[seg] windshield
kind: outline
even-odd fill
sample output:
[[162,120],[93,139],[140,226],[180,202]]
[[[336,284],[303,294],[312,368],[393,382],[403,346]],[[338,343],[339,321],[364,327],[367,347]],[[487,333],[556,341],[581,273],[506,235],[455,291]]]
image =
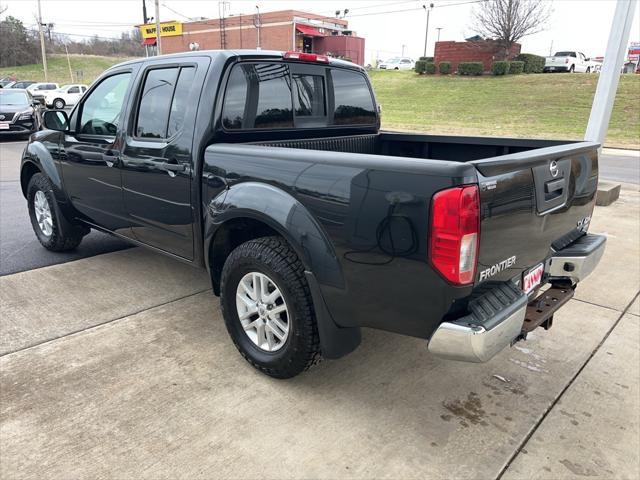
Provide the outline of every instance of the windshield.
[[0,105],[28,105],[29,103],[27,95],[23,92],[18,92],[2,91],[0,94]]
[[567,57],[571,57],[575,56],[575,53],[573,52],[565,51],[555,52],[554,56]]
[[401,59],[399,57],[395,57],[390,59],[386,62],[389,63],[399,63]]

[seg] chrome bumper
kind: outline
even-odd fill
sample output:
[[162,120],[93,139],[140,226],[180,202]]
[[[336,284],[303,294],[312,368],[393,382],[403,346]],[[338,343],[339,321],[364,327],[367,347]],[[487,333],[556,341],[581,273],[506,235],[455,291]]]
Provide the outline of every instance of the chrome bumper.
[[602,235],[588,234],[575,241],[570,246],[555,253],[550,262],[548,269],[548,273],[551,280],[568,279],[574,284],[583,280],[590,275],[599,263],[604,253],[606,245],[606,237]]
[[448,359],[478,363],[487,361],[512,342],[520,335],[524,321],[528,299],[527,295],[512,282],[486,284],[486,290],[479,296],[469,302],[469,308],[470,314],[457,320],[449,322],[443,322],[436,330],[429,341],[428,348],[433,355]]
[[[431,353],[442,358],[471,362],[486,362],[511,343],[523,332],[523,325],[527,312],[528,296],[512,282],[483,284],[479,295],[469,302],[469,314],[459,319],[441,323],[429,340],[428,348]],[[556,252],[551,259],[547,270],[549,281],[570,280],[574,284],[584,279],[596,268],[605,250],[606,236],[588,234],[577,240],[568,247]]]

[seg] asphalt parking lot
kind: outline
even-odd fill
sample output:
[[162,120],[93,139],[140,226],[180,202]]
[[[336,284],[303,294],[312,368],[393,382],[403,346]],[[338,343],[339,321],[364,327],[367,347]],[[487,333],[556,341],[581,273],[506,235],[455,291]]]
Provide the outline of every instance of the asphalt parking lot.
[[590,231],[608,234],[607,252],[596,272],[579,287],[576,296],[557,315],[551,331],[540,330],[486,364],[466,364],[431,358],[424,341],[366,329],[360,349],[342,360],[325,362],[293,380],[279,381],[265,377],[246,364],[229,339],[205,273],[137,247],[0,276],[0,478],[483,478],[639,478],[640,439],[640,244],[640,193],[637,185],[625,185],[619,201],[608,207],[596,207]]

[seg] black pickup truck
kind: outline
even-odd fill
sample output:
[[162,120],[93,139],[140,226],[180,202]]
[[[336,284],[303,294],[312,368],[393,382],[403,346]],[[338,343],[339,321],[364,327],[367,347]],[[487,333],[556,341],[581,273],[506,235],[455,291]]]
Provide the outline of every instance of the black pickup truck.
[[22,159],[21,183],[35,233],[45,248],[58,251],[75,248],[93,227],[209,270],[214,293],[219,295],[228,332],[241,354],[263,373],[280,378],[293,377],[321,358],[339,358],[359,346],[361,326],[424,338],[434,356],[482,363],[538,326],[550,328],[554,312],[572,297],[576,284],[592,272],[603,254],[606,238],[587,233],[595,202],[598,177],[598,144],[585,142],[463,137],[381,132],[379,110],[365,70],[353,64],[319,55],[260,51],[210,51],[154,57],[127,62],[111,68],[96,81],[68,117],[64,111],[45,112],[45,129],[32,135]]

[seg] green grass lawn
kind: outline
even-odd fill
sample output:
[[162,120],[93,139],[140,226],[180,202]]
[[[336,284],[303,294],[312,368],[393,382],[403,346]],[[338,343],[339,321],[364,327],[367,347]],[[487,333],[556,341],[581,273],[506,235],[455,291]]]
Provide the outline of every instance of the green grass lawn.
[[[70,55],[71,67],[74,77],[73,83],[81,83],[90,84],[98,75],[111,66],[126,60],[128,58],[116,57],[110,57],[87,55]],[[49,80],[56,83],[65,84],[72,83],[71,80],[66,55],[47,55],[48,62]],[[12,75],[24,80],[44,81],[44,72],[41,64],[30,64],[17,67],[0,68],[0,78]],[[83,71],[82,78],[76,78],[76,71]]]
[[[434,134],[458,134],[567,139],[582,139],[585,131],[599,75],[573,74],[541,74],[498,77],[420,76],[413,72],[371,71],[370,76],[379,102],[382,106],[382,128],[425,131]],[[640,75],[623,75],[620,82],[606,141],[606,146],[640,148]]]

